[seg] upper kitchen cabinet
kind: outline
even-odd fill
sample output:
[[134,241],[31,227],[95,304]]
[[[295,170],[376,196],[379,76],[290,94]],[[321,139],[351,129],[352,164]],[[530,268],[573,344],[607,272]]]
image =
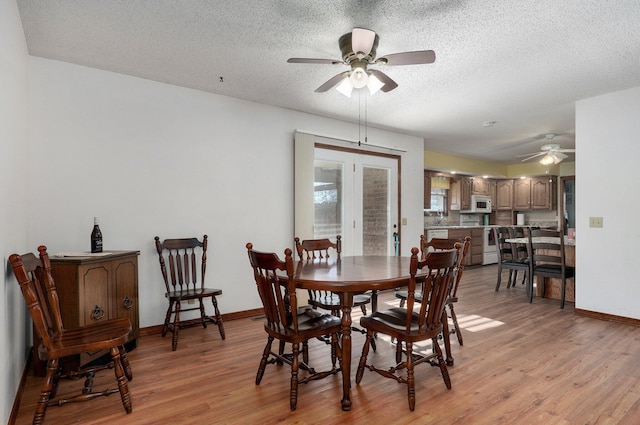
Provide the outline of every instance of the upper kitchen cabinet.
[[496,183],[496,199],[493,205],[494,205],[496,210],[513,210],[514,181],[510,179],[505,180],[498,180]]
[[489,188],[489,184],[488,180],[481,177],[474,177],[470,178],[471,184],[471,193],[474,194],[486,195],[490,195]]
[[518,210],[551,210],[556,208],[556,178],[553,176],[544,176],[525,179],[516,179],[514,185],[514,202],[513,209]]
[[494,212],[497,208],[496,206],[497,204],[497,181],[495,180],[487,180],[488,189],[491,200],[492,209]]
[[472,177],[459,177],[451,179],[449,195],[450,203],[450,211],[470,210],[471,205]]
[[452,211],[461,211],[461,183],[459,179],[451,179],[450,183],[449,196],[449,209]]

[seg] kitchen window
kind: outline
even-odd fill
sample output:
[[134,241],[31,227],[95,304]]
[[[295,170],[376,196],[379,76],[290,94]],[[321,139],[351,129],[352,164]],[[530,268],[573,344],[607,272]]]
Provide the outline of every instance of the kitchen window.
[[448,212],[447,207],[448,203],[447,201],[448,193],[448,189],[436,189],[432,188],[431,193],[431,208],[423,210],[426,212],[433,212],[438,213],[442,212],[446,216]]

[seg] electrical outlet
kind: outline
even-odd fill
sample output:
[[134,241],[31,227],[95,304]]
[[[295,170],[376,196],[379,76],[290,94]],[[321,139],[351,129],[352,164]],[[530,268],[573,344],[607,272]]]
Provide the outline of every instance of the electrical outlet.
[[589,227],[592,228],[602,228],[603,226],[603,217],[590,217],[589,220]]

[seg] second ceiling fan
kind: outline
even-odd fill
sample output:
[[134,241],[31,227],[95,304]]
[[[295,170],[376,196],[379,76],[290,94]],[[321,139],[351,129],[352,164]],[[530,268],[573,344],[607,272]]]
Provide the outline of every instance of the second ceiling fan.
[[368,68],[372,65],[400,65],[427,64],[435,62],[435,52],[431,50],[414,51],[391,54],[378,58],[376,56],[379,39],[378,35],[372,30],[361,28],[354,28],[351,33],[344,34],[339,40],[339,45],[343,60],[331,59],[295,58],[288,59],[288,63],[332,64],[337,65],[348,65],[351,69],[335,75],[315,90],[315,92],[325,92],[334,87],[346,96],[350,96],[352,90],[367,87],[372,94],[378,91],[388,92],[398,87],[397,83],[382,71]]

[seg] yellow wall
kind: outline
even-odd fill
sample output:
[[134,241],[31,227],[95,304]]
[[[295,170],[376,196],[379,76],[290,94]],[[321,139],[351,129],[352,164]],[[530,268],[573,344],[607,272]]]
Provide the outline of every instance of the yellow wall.
[[552,175],[560,176],[569,175],[575,175],[575,163],[571,162],[567,163],[563,162],[557,165],[545,166],[536,161],[509,165],[461,157],[429,151],[424,151],[424,169],[448,172],[456,171],[457,173],[476,176],[485,175],[496,178],[515,178],[523,176]]

